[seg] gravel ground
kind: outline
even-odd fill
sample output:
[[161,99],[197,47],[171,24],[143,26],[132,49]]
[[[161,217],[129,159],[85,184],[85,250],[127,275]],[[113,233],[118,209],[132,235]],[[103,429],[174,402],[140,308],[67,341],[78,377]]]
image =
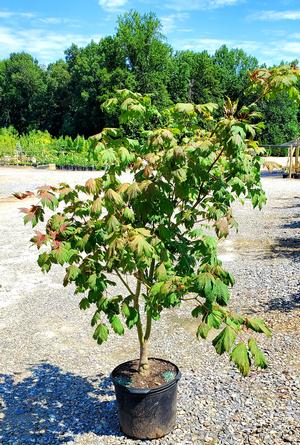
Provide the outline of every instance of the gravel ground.
[[179,311],[166,313],[159,323],[152,341],[152,349],[155,355],[175,362],[181,369],[183,376],[179,386],[177,428],[163,439],[143,442],[127,439],[119,431],[115,405],[109,373],[118,363],[136,357],[137,345],[134,332],[129,332],[124,339],[114,336],[108,344],[98,347],[91,337],[90,314],[78,310],[78,298],[72,294],[72,289],[61,287],[62,271],[57,268],[44,277],[37,267],[35,249],[29,247],[30,227],[24,227],[19,212],[20,203],[6,196],[15,191],[23,191],[45,183],[68,180],[74,184],[96,174],[89,172],[55,172],[0,168],[0,331],[0,412],[0,443],[7,445],[47,444],[56,445],[64,443],[82,445],[130,444],[175,445],[201,444],[210,445],[261,445],[300,444],[299,418],[300,372],[299,352],[300,314],[299,282],[300,224],[300,181],[265,175],[263,182],[269,201],[262,211],[252,210],[247,203],[243,208],[237,205],[235,212],[240,225],[239,234],[233,233],[219,246],[224,264],[237,278],[232,294],[232,307],[266,318],[275,333],[271,339],[261,338],[260,342],[268,357],[270,365],[266,371],[253,371],[248,378],[241,377],[225,357],[218,357],[209,343],[195,340],[196,321],[189,318],[189,306],[182,306]]

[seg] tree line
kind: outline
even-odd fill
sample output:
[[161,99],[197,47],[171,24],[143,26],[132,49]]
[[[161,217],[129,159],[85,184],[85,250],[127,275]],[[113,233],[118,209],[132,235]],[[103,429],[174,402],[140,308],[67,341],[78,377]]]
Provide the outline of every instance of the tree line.
[[[81,48],[74,44],[65,51],[65,59],[43,66],[28,53],[12,53],[9,58],[0,61],[0,127],[13,126],[20,134],[35,130],[48,130],[53,136],[69,135],[75,138],[77,134],[88,136],[98,133],[104,126],[113,126],[114,122],[113,116],[106,114],[100,105],[118,89],[128,89],[145,94],[151,94],[153,102],[159,109],[179,102],[190,102],[199,103],[216,102],[221,110],[226,95],[234,100],[238,99],[242,105],[249,83],[248,72],[259,67],[258,60],[241,49],[229,49],[223,44],[212,56],[206,51],[175,51],[164,37],[159,19],[152,12],[142,15],[135,11],[131,11],[119,17],[115,34]],[[299,115],[299,105],[288,97],[285,92],[275,98],[263,101],[259,109],[267,125],[260,136],[261,142],[267,144],[279,144],[300,135]]]

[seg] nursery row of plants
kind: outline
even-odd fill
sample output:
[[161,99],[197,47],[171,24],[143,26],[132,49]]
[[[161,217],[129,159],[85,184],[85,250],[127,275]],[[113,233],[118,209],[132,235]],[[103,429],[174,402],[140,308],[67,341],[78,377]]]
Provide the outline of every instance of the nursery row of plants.
[[94,152],[95,140],[92,138],[87,139],[82,136],[78,136],[74,139],[68,136],[56,138],[51,136],[48,131],[32,130],[27,134],[19,135],[17,131],[12,127],[0,128],[0,160],[1,164],[18,165],[40,165],[52,163],[56,164],[58,168],[75,169],[90,169],[95,168],[94,161]]
[[[56,165],[58,169],[77,170],[92,170],[97,168],[97,164],[95,161],[95,139],[82,136],[78,136],[74,139],[68,136],[56,138],[50,135],[48,131],[33,130],[26,134],[21,135],[11,126],[7,128],[0,128],[0,164],[5,165],[42,165],[51,163]],[[287,148],[278,147],[266,148],[266,155],[271,156],[287,156]]]

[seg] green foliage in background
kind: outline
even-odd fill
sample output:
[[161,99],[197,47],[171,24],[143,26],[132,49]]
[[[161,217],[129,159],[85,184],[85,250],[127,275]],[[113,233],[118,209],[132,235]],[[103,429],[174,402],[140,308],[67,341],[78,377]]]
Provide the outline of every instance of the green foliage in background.
[[95,165],[94,151],[96,140],[92,138],[87,139],[79,135],[74,139],[68,136],[57,138],[53,138],[47,131],[33,130],[26,134],[21,135],[12,127],[0,129],[0,161],[10,164],[44,164],[53,163],[59,166],[75,166],[90,167]]
[[[119,17],[115,35],[102,38],[99,42],[92,42],[82,48],[74,44],[65,50],[65,60],[59,60],[46,67],[40,65],[31,55],[24,53],[14,53],[7,59],[0,61],[0,127],[13,126],[21,134],[36,130],[47,131],[54,136],[68,135],[74,138],[79,134],[87,137],[99,132],[102,128],[117,126],[117,114],[107,114],[101,105],[119,89],[127,89],[144,94],[151,95],[152,102],[160,111],[172,104],[189,102],[198,103],[214,102],[218,104],[221,111],[226,95],[233,100],[239,99],[240,105],[247,102],[245,91],[249,85],[248,72],[259,67],[257,59],[240,49],[228,49],[224,44],[215,53],[188,51],[174,51],[162,33],[162,25],[154,13],[146,13],[142,15],[135,11],[131,11]],[[299,135],[298,113],[300,108],[296,102],[282,94],[273,99],[269,99],[259,105],[264,115],[266,126],[259,137],[263,143],[278,144]]]

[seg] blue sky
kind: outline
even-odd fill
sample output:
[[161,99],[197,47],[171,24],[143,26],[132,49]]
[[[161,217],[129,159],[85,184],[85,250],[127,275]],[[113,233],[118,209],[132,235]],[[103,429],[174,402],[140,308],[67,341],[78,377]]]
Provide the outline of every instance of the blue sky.
[[7,57],[11,52],[26,51],[35,56],[41,63],[46,64],[64,56],[64,51],[72,42],[84,47],[91,39],[98,41],[101,37],[115,33],[117,17],[127,10],[135,9],[142,13],[152,11],[162,20],[164,34],[175,49],[192,49],[196,51],[207,50],[211,53],[224,43],[233,48],[240,47],[248,53],[256,56],[260,62],[269,64],[278,63],[282,60],[289,61],[300,57],[300,0],[275,0],[271,1],[257,0],[101,0],[0,0],[0,59]]

